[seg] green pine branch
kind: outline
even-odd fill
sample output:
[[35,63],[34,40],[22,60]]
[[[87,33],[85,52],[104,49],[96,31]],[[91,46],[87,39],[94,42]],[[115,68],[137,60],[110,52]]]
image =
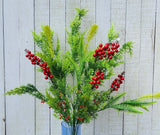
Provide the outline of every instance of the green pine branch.
[[39,99],[44,99],[42,100],[46,102],[47,101],[49,100],[40,92],[39,92],[35,86],[31,84],[27,84],[25,87],[24,85],[19,87],[20,88],[16,88],[12,90],[6,92],[5,95],[17,95],[15,94],[19,95],[26,94],[26,93],[31,95]]

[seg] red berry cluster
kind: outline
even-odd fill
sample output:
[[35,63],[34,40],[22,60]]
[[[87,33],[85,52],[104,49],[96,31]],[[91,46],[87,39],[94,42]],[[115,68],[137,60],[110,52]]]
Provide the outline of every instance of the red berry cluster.
[[79,119],[81,123],[82,123],[84,119],[79,117],[78,116],[78,121]]
[[41,99],[41,103],[45,104],[43,103],[45,103],[43,99]]
[[108,56],[109,59],[112,59],[112,56],[114,56],[114,54],[118,52],[118,49],[120,45],[119,46],[118,42],[116,43],[112,42],[114,43],[106,43],[103,48],[103,44],[99,44],[99,48],[96,49],[94,54],[93,55],[94,57],[98,57],[100,60],[103,59],[103,58]]
[[84,106],[80,106],[80,108],[84,108]]
[[48,65],[47,67],[47,63],[45,62],[43,63],[42,64],[41,62],[40,67],[42,67],[43,71],[43,73],[45,76],[46,74],[45,79],[48,79],[48,77],[52,79],[53,77],[53,76],[50,71]]
[[65,106],[63,107],[65,108],[66,107],[66,103],[64,101],[59,103],[58,102],[57,107]]
[[69,119],[69,115],[68,114],[66,118],[65,116],[66,121],[70,120]]
[[62,115],[60,114],[59,113],[60,119],[62,119]]
[[48,65],[47,67],[47,63],[42,61],[42,60],[35,55],[30,53],[32,52],[26,49],[24,50],[27,52],[26,57],[30,60],[33,65],[40,65],[38,66],[42,67],[44,75],[46,75],[45,78],[46,79],[48,79],[48,76],[51,80],[53,77],[53,76],[50,71]]
[[96,105],[99,104],[99,101],[95,101],[95,99],[93,99],[93,101]]
[[104,78],[104,73],[98,70],[96,72],[96,78],[94,75],[92,78],[93,81],[90,81],[90,84],[93,84],[96,89],[100,86],[97,86],[102,82],[99,80],[103,80]]
[[[43,103],[45,103],[43,99],[41,99],[41,103],[45,104]],[[50,109],[51,109],[50,105],[49,108]]]
[[111,85],[112,91],[119,91],[117,90],[121,87],[119,86],[124,82],[122,82],[124,79],[124,71],[123,73],[118,75],[118,78],[115,78]]
[[41,61],[38,57],[37,59],[37,56],[33,54],[30,53],[32,52],[28,50],[24,50],[27,52],[26,57],[30,60],[33,65],[39,65]]

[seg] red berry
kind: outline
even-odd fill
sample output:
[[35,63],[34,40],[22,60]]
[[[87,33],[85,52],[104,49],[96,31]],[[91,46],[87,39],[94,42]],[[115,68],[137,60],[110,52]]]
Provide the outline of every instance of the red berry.
[[118,77],[121,78],[123,76],[119,74]]
[[40,67],[43,67],[43,64],[41,62]]
[[35,61],[37,58],[37,56],[34,56]]
[[112,56],[109,56],[109,59],[112,59]]
[[115,80],[116,81],[118,81],[117,77]]
[[103,59],[102,55],[101,57],[100,55],[99,59]]
[[31,54],[31,57],[34,57],[34,54]]
[[117,89],[119,88],[114,88],[115,91],[119,90]]
[[106,57],[106,54],[104,54],[103,57]]
[[46,81],[48,78],[48,76],[45,76]]
[[110,48],[108,48],[107,51],[110,51]]
[[120,81],[118,82],[121,84],[124,82]]
[[115,87],[113,86],[115,85],[111,85],[111,88]]
[[121,81],[121,78],[117,79],[120,81]]
[[103,51],[103,48],[98,49],[101,51]]
[[31,57],[28,57],[29,60],[31,60]]
[[96,57],[98,55],[95,53],[94,52],[93,57]]
[[116,44],[116,48],[117,48],[121,45],[118,44]]
[[97,84],[100,84],[101,83],[99,79],[97,82]]
[[41,59],[37,58],[37,61],[40,62],[40,60]]
[[93,84],[96,84],[98,82],[94,81],[93,80]]
[[121,80],[124,80],[124,77],[122,77]]
[[101,80],[105,79],[103,78],[105,77],[101,76]]
[[31,51],[28,51],[28,54],[31,54]]
[[101,52],[103,56],[105,53],[104,51]]
[[116,45],[114,44],[116,43],[112,43],[112,46]]
[[93,81],[90,81],[90,84],[93,84]]
[[27,53],[26,57],[30,56],[28,55]]
[[99,52],[98,55],[102,55],[102,52]]
[[118,51],[116,48],[115,52],[117,53]]
[[50,78],[53,78],[53,75],[50,75]]
[[112,45],[111,49],[113,50],[114,48]]
[[47,65],[47,63],[45,61],[43,65],[46,67]]
[[43,73],[48,76],[48,73],[47,72]]
[[118,83],[115,83],[116,86],[118,86]]
[[104,45],[100,44],[99,43],[99,47],[102,47]]
[[104,44],[108,46],[109,46],[109,43]]
[[108,45],[105,44],[104,49],[108,49]]
[[97,69],[96,74],[100,74],[100,71],[98,70]]
[[31,58],[31,62],[34,62],[36,60],[32,59]]
[[111,52],[109,51],[108,50],[107,55],[110,55]]
[[113,84],[117,83],[115,82],[117,81],[113,81]]
[[96,48],[95,53],[98,53],[99,51],[99,49],[97,49]]
[[101,75],[102,76],[105,74],[102,72]]
[[95,85],[96,90],[98,87],[98,85]]
[[99,79],[102,77],[99,75],[96,77]]

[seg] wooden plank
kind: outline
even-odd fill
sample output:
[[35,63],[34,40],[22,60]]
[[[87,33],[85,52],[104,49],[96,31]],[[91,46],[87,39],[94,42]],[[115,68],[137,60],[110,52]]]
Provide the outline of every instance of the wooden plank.
[[[34,83],[34,71],[32,66],[27,64],[24,51],[25,47],[32,48],[33,48],[33,43],[30,30],[34,29],[33,28],[33,7],[32,0],[25,1],[17,0],[13,1],[9,0],[5,0],[7,1],[4,1],[4,17],[5,17],[4,21],[5,35],[4,34],[5,40],[5,74],[6,90],[9,90],[19,86],[22,85],[29,83]],[[23,95],[25,96],[7,96],[6,99],[6,135],[11,135],[34,134],[35,127],[34,126],[34,98],[28,95]]]
[[[96,5],[95,4],[95,0],[81,0],[81,8],[85,8],[85,9],[89,10],[86,16],[84,17],[81,28],[82,28],[82,31],[87,30],[89,29],[91,25],[95,23],[96,20],[95,19],[96,15],[95,17],[96,10],[95,9]],[[85,135],[94,135],[95,133],[95,120],[93,120],[88,124],[83,124],[82,127],[82,134]],[[95,39],[93,39],[90,43],[89,50],[91,50],[92,48],[92,50],[96,48],[97,45],[95,43]]]
[[[119,32],[120,37],[120,45],[122,45],[125,41],[125,28],[126,22],[125,24],[126,14],[126,1],[122,0],[113,0],[111,3],[111,21],[114,25],[116,30]],[[118,135],[122,135],[123,129],[123,114],[124,113],[120,112],[115,111],[117,110],[109,109],[109,118],[108,122],[109,128],[109,134]],[[116,74],[116,75],[124,71],[124,65],[121,65],[114,69],[114,71]],[[118,92],[113,93],[113,95],[115,94],[122,93],[124,90],[124,83],[119,90]],[[112,77],[111,76],[111,81],[113,81],[115,77],[116,76]]]
[[[40,100],[36,100],[36,135],[50,135],[51,132],[50,125],[51,127],[50,112],[47,104],[41,104],[41,102]],[[42,1],[36,0],[35,1],[35,30],[36,32],[40,32],[41,30],[41,25],[49,25],[49,0]],[[41,93],[45,94],[45,90],[48,86],[48,84],[46,80],[44,79],[44,75],[42,73],[38,72],[36,72],[36,86]],[[36,50],[38,50],[38,47],[36,47]]]
[[[107,43],[107,34],[110,27],[110,7],[111,3],[110,0],[101,0],[97,2],[96,3],[96,24],[98,24],[98,31],[96,37],[96,46],[98,46],[98,44],[102,42],[103,44]],[[99,113],[98,112],[98,116],[96,120],[95,121],[95,135],[101,135],[108,134],[109,129],[108,124],[108,109],[106,110]],[[99,90],[106,90],[110,87],[110,83],[109,80],[106,80],[104,83],[105,87],[100,87]]]
[[[126,59],[125,70],[125,90],[127,93],[126,97],[125,95],[125,100],[130,99],[134,99],[138,97],[139,81],[138,77],[139,72],[140,48],[140,36],[141,28],[140,30],[141,22],[141,1],[139,0],[135,0],[134,2],[132,1],[127,1],[127,7],[126,26],[126,42],[131,41],[135,42],[134,43],[133,47],[133,55],[131,59],[129,59],[130,56],[126,54],[125,61]],[[133,134],[133,135],[137,134],[137,129],[138,125],[137,120],[137,115],[129,113],[124,113],[124,134],[127,135]]]
[[0,8],[1,6],[0,11],[0,43],[2,46],[0,48],[0,70],[1,68],[0,73],[0,113],[1,111],[0,116],[0,133],[1,135],[5,135],[5,99],[4,94],[5,90],[4,81],[4,55],[3,51],[4,49],[3,34],[4,34],[3,31],[3,13],[2,8],[3,10],[3,4],[2,0],[0,0]]
[[[50,7],[50,24],[51,28],[53,28],[55,32],[55,38],[58,35],[60,42],[61,47],[61,51],[65,52],[65,0],[61,0],[57,1],[58,0],[53,0],[52,2],[51,0]],[[53,114],[51,111],[51,134],[56,135],[61,135],[61,120],[59,120],[52,115]],[[56,38],[55,39],[56,41]]]
[[[156,16],[155,23],[156,25],[154,30],[155,32],[155,46],[154,63],[154,76],[153,89],[153,93],[160,92],[160,82],[159,84],[160,76],[160,53],[159,55],[160,49],[160,45],[159,47],[160,41],[160,37],[159,39],[160,31],[160,2],[158,1],[157,0]],[[160,116],[159,118],[160,112],[160,102],[159,102],[153,106],[152,121],[152,135],[156,135],[160,134]]]
[[[153,73],[153,66],[154,40],[154,34],[155,18],[155,14],[156,0],[151,1],[149,0],[144,1],[146,2],[142,1],[142,8],[141,17],[142,15],[141,22],[141,41],[140,56],[140,60],[139,79],[139,95],[147,94],[152,93]],[[151,135],[152,131],[151,129],[152,125],[152,110],[150,106],[149,108],[151,111],[143,113],[143,115],[138,115],[138,130],[137,134],[140,134]]]

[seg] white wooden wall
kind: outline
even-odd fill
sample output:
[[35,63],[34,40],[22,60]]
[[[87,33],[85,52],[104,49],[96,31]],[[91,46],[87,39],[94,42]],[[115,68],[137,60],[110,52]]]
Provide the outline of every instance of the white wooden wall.
[[[35,84],[42,93],[47,86],[42,74],[36,72],[34,67],[27,61],[23,50],[26,48],[33,51],[39,48],[34,47],[31,31],[35,30],[39,33],[41,24],[45,25],[47,24],[51,26],[60,37],[61,45],[61,50],[68,50],[69,46],[66,42],[66,35],[65,28],[69,28],[69,22],[72,20],[75,13],[74,7],[90,9],[82,24],[84,30],[94,23],[99,24],[99,30],[96,37],[92,42],[90,49],[95,49],[99,42],[103,41],[103,43],[107,42],[107,32],[112,22],[114,23],[115,27],[120,33],[120,44],[130,40],[135,42],[133,56],[130,60],[128,55],[125,56],[126,63],[117,68],[115,73],[119,73],[125,69],[126,75],[125,85],[118,92],[126,91],[128,94],[122,99],[134,98],[143,94],[154,93],[160,91],[160,10],[160,0],[0,0],[0,135],[61,135],[60,120],[56,120],[52,115],[52,111],[47,108],[49,106],[41,104],[39,100],[35,100],[34,98],[27,95],[21,96],[4,96],[4,92],[24,84],[30,83]],[[160,101],[159,103],[149,107],[151,112],[144,112],[144,114],[136,115],[119,112],[109,109],[99,113],[99,117],[88,124],[82,126],[82,135],[160,135]],[[110,85],[110,82],[106,80],[106,84]]]

